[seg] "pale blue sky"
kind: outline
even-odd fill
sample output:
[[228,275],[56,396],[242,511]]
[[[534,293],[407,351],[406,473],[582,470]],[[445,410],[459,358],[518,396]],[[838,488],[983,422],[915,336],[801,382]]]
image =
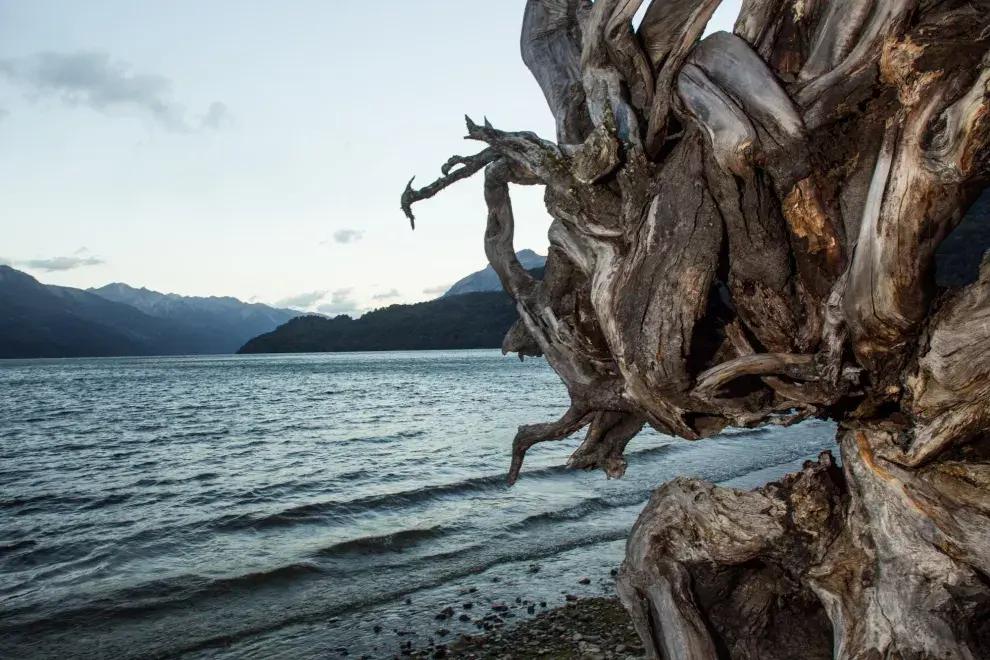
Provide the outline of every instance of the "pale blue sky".
[[[443,0],[356,2],[333,0],[0,0],[0,258],[48,283],[90,288],[114,281],[188,295],[222,295],[338,312],[434,298],[437,290],[485,264],[482,242],[486,214],[478,175],[417,206],[417,231],[411,231],[399,208],[399,196],[411,175],[422,185],[432,180],[450,154],[476,152],[482,146],[463,140],[465,113],[505,129],[532,130],[552,139],[554,125],[538,87],[521,62],[517,45],[524,0]],[[516,247],[545,251],[548,221],[539,189],[515,189]],[[708,29],[731,29],[740,0],[725,0]]]

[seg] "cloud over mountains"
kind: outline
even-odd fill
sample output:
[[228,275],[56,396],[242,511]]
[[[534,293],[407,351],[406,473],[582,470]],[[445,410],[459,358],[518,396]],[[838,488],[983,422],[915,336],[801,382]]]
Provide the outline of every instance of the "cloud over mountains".
[[341,314],[350,314],[359,313],[364,311],[361,305],[354,297],[354,288],[347,287],[334,290],[335,291],[321,290],[301,293],[275,301],[274,306],[302,310],[315,310],[322,314],[333,316]]
[[103,259],[93,255],[85,248],[81,248],[72,255],[30,259],[12,259],[0,257],[0,264],[16,267],[47,272],[63,272],[85,267],[97,266],[107,263]]
[[352,298],[353,288],[343,288],[337,290],[332,293],[330,302],[317,307],[318,311],[324,314],[333,316],[343,314],[350,314],[361,311],[360,304]]
[[372,300],[388,300],[398,298],[402,295],[400,293],[397,289],[390,289],[392,290],[377,293],[372,296]]

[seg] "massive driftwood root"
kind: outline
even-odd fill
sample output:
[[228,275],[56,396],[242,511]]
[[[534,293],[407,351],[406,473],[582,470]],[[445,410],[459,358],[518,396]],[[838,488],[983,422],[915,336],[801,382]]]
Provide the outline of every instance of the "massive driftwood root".
[[652,657],[704,659],[729,658],[819,658],[866,659],[894,657],[972,659],[990,657],[990,597],[986,573],[990,550],[990,527],[987,523],[990,458],[990,438],[984,439],[968,458],[955,457],[915,473],[879,457],[896,439],[896,432],[865,428],[844,430],[840,444],[845,471],[840,471],[829,453],[806,465],[804,471],[754,491],[739,491],[681,478],[658,489],[631,534],[618,588]]
[[[572,406],[559,421],[522,426],[514,442],[509,481],[518,478],[527,448],[589,429],[567,465],[623,476],[625,446],[644,425],[689,439],[707,438],[728,426],[787,425],[813,416],[840,422],[841,468],[827,455],[798,475],[748,494],[681,479],[658,490],[633,532],[619,585],[652,658],[990,658],[988,629],[990,520],[990,264],[964,289],[940,290],[934,285],[934,253],[990,178],[990,0],[745,0],[734,31],[700,38],[719,0],[652,0],[636,30],[631,23],[643,0],[527,0],[520,48],[556,119],[556,141],[467,120],[467,138],[487,145],[474,156],[451,158],[437,181],[422,189],[407,188],[401,206],[412,221],[411,205],[483,169],[488,218],[484,241],[487,255],[521,317],[504,340],[504,351],[544,356],[568,389]],[[534,279],[515,259],[510,184],[544,186],[551,246],[543,281]]]

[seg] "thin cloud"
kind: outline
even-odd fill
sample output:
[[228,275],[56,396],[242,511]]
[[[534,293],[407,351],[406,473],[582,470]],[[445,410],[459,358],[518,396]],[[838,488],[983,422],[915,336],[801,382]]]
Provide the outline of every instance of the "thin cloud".
[[97,256],[80,256],[85,253],[85,249],[75,252],[76,256],[62,256],[47,258],[7,261],[8,265],[48,272],[62,272],[81,268],[101,265],[106,262]]
[[74,53],[40,52],[28,58],[0,60],[0,75],[25,89],[31,98],[55,98],[70,107],[85,106],[103,114],[136,113],[148,116],[171,132],[191,132],[219,128],[229,116],[226,106],[219,102],[214,102],[203,117],[191,123],[186,117],[186,108],[171,98],[172,83],[168,78],[157,75],[134,73],[127,63],[112,60],[105,52],[81,51]]
[[330,303],[321,305],[316,309],[321,313],[333,316],[344,314],[352,314],[362,311],[359,304],[351,296],[353,288],[343,288],[337,290],[332,293]]
[[275,304],[275,306],[302,309],[306,309],[311,307],[326,297],[328,293],[325,289],[322,291],[315,291],[293,295],[279,300]]
[[399,291],[395,289],[391,289],[391,290],[374,294],[372,297],[373,300],[388,300],[392,299],[399,298],[401,295]]
[[429,295],[443,294],[450,288],[451,284],[445,284],[423,289],[422,293]]
[[9,116],[10,112],[3,108],[0,108],[0,122],[2,122],[5,118]]
[[206,115],[201,118],[200,123],[201,128],[206,129],[218,130],[229,124],[232,120],[228,107],[223,102],[213,102],[210,107]]
[[345,229],[337,231],[333,235],[333,239],[336,243],[345,244],[356,242],[362,239],[364,232],[362,231],[351,229]]

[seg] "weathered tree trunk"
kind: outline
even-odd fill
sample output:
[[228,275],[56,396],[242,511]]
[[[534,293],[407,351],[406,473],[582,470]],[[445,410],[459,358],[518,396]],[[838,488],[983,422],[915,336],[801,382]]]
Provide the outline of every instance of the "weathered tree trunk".
[[[468,122],[468,137],[489,145],[476,156],[452,158],[435,184],[403,194],[403,210],[483,168],[488,215],[486,254],[518,308],[520,320],[506,338],[503,350],[545,357],[567,386],[573,405],[559,421],[521,427],[514,442],[510,481],[516,480],[527,448],[590,427],[569,465],[623,475],[625,446],[644,425],[689,439],[704,439],[728,426],[787,425],[812,417],[838,420],[841,469],[828,452],[801,473],[748,493],[681,478],[658,489],[632,532],[618,584],[651,658],[927,658],[990,659],[990,262],[976,282],[959,290],[939,290],[934,283],[934,253],[987,183],[990,172],[990,0],[745,0],[734,32],[700,37],[719,0],[652,0],[637,31],[631,23],[643,0],[527,0],[521,50],[557,121],[556,141]],[[535,281],[515,259],[509,183],[545,186],[551,246],[544,281]]]

